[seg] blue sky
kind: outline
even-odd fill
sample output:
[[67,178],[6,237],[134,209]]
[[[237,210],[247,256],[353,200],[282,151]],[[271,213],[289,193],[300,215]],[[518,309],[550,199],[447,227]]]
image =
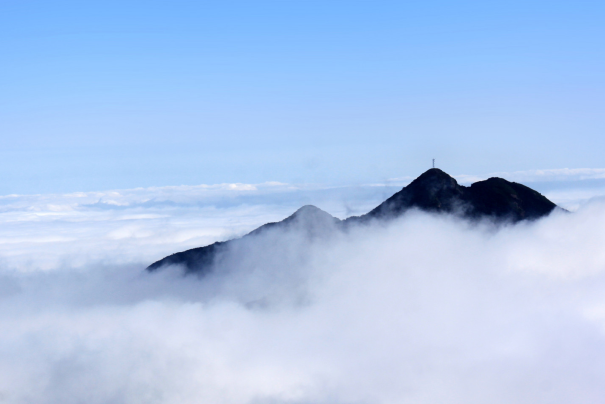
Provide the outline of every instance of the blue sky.
[[605,79],[605,53],[603,49],[605,6],[600,2],[482,2],[318,1],[188,2],[124,1],[80,2],[3,0],[0,9],[0,194],[62,192],[204,183],[280,181],[302,183],[355,184],[421,174],[435,157],[439,166],[453,175],[542,169],[603,167]]

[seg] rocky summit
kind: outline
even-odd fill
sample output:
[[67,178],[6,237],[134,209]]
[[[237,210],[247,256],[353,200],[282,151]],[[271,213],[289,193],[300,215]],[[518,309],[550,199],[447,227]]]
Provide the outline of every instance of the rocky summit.
[[354,221],[373,219],[385,219],[397,217],[409,209],[414,208],[430,212],[445,213],[454,213],[471,219],[490,218],[500,221],[516,222],[527,219],[536,219],[549,214],[554,209],[556,205],[536,191],[521,184],[510,182],[501,178],[492,178],[474,183],[469,187],[459,185],[455,179],[439,169],[433,168],[424,173],[407,186],[365,215],[346,219]]
[[[487,219],[497,223],[514,223],[524,220],[535,220],[550,214],[557,206],[541,194],[527,186],[496,177],[474,183],[468,187],[459,185],[455,179],[439,169],[433,167],[365,215],[351,217],[341,221],[318,208],[310,205],[304,206],[283,221],[266,224],[238,239],[214,243],[210,245],[172,254],[150,265],[146,270],[153,271],[165,266],[178,265],[183,266],[185,273],[208,274],[216,265],[228,263],[236,250],[240,257],[246,252],[261,248],[286,248],[284,243],[300,241],[300,237],[307,240],[327,237],[335,231],[344,230],[353,224],[364,224],[373,221],[386,221],[395,219],[411,209],[415,209],[440,214],[453,214],[471,220]],[[283,235],[297,235],[290,240]],[[309,243],[298,243],[303,246]]]

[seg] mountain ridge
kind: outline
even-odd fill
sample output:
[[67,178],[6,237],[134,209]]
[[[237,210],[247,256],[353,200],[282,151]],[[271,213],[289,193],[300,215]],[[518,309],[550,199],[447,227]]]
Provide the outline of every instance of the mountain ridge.
[[[146,269],[152,272],[169,265],[183,265],[186,273],[196,273],[201,276],[209,273],[214,265],[228,254],[229,248],[239,247],[256,236],[270,237],[274,230],[290,231],[297,230],[304,238],[311,239],[325,236],[338,229],[342,230],[351,225],[367,223],[374,220],[383,221],[395,219],[411,209],[443,214],[454,214],[471,220],[490,219],[498,223],[514,223],[524,220],[534,220],[549,215],[557,206],[538,192],[524,185],[496,177],[474,183],[467,187],[458,184],[456,180],[440,169],[431,168],[366,214],[341,220],[312,205],[305,205],[284,220],[263,225],[240,238],[215,243],[202,247],[195,248],[170,255],[149,265]],[[272,240],[274,249],[280,240]]]
[[490,217],[497,220],[515,222],[528,219],[533,220],[548,214],[557,206],[544,196],[529,187],[497,177],[492,177],[486,180],[475,182],[468,187],[459,185],[455,179],[439,169],[431,168],[365,215],[357,216],[362,221],[372,218],[388,218],[402,214],[410,208],[415,208],[429,212],[448,213],[455,213],[470,219]]

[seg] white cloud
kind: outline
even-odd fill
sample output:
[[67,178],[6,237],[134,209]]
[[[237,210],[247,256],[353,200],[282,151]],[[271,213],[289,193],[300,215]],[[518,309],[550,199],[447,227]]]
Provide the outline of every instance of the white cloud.
[[[108,254],[120,263],[151,262],[170,253],[241,235],[267,222],[281,220],[303,205],[314,204],[341,218],[365,213],[400,189],[409,179],[402,178],[384,183],[344,187],[313,185],[295,185],[272,182],[260,184],[229,184],[157,187],[95,192],[37,195],[9,195],[0,197],[0,261],[3,266],[22,270],[51,269],[69,262],[71,266],[84,265],[95,260],[104,260]],[[564,186],[542,191],[546,196],[566,209],[575,210],[589,199],[605,194],[605,187],[583,187],[584,181],[579,180],[572,182],[561,182]],[[475,176],[457,176],[458,181],[480,179]],[[565,172],[570,170],[550,170]]]
[[[167,217],[121,220],[122,210],[84,210],[76,207],[66,219],[44,216],[15,221],[12,231],[22,230],[23,234],[80,235],[79,241],[52,242],[52,248],[66,253],[48,271],[21,272],[4,268],[0,275],[0,398],[11,403],[277,403],[536,403],[600,403],[605,393],[605,252],[605,204],[594,200],[573,214],[555,214],[542,221],[495,229],[488,224],[476,226],[449,217],[412,213],[389,225],[358,228],[345,235],[310,243],[294,235],[285,248],[258,248],[249,251],[244,266],[200,281],[194,277],[181,278],[172,270],[150,275],[142,270],[151,251],[177,245],[177,232],[192,243],[232,229],[232,213],[238,226],[280,215],[272,206],[240,206],[208,211],[202,221],[187,225],[199,211],[179,207],[169,221],[169,234],[149,236],[146,232],[160,229]],[[39,244],[22,239],[22,251],[35,251]],[[77,255],[78,269],[68,258]],[[53,252],[42,248],[41,255]]]
[[111,255],[116,263],[152,262],[170,253],[241,235],[265,223],[283,219],[304,204],[316,204],[340,217],[364,213],[398,189],[392,187],[377,189],[370,187],[330,187],[314,185],[294,185],[272,182],[261,184],[230,184],[158,187],[66,194],[0,196],[0,260],[5,267],[23,270],[50,269],[68,263],[72,266],[81,266]]

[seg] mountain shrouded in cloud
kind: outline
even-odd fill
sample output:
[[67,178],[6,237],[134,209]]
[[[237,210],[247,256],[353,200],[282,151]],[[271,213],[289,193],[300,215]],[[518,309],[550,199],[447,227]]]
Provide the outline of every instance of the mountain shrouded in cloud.
[[[329,237],[289,231],[273,233],[272,240],[283,240],[268,255],[251,244],[238,247],[244,259],[226,271],[216,271],[200,281],[171,271],[159,271],[152,276],[141,272],[145,265],[116,265],[110,253],[102,263],[91,260],[82,268],[56,267],[51,270],[22,273],[0,271],[0,396],[10,404],[132,404],[206,403],[229,404],[363,404],[470,404],[601,403],[605,392],[605,259],[605,203],[596,199],[572,215],[556,211],[544,219],[495,228],[487,222],[472,224],[453,215],[439,215],[416,210],[393,220],[352,227],[346,232],[337,231]],[[32,222],[29,226],[39,230],[41,223]]]
[[[551,213],[557,206],[538,192],[526,186],[500,178],[492,178],[474,183],[468,187],[459,185],[455,179],[439,169],[433,167],[365,215],[350,217],[342,221],[314,206],[304,206],[287,218],[280,222],[265,224],[241,238],[223,242],[216,242],[207,246],[192,249],[170,255],[150,265],[147,269],[153,271],[167,265],[182,265],[187,273],[207,274],[216,266],[240,266],[243,262],[234,263],[232,257],[245,258],[244,250],[273,251],[277,249],[293,250],[285,244],[289,241],[283,237],[290,232],[311,241],[319,237],[327,237],[337,229],[346,230],[349,226],[376,221],[393,220],[413,208],[434,213],[450,213],[473,220],[486,219],[502,223],[538,219]],[[305,253],[299,250],[296,255]]]
[[[0,237],[0,402],[20,404],[166,404],[170,403],[265,404],[433,404],[534,404],[538,402],[602,404],[605,389],[605,199],[594,198],[570,215],[558,209],[539,220],[521,220],[512,225],[494,225],[494,220],[467,220],[463,214],[445,214],[414,208],[397,217],[343,224],[318,208],[305,206],[282,225],[278,220],[300,206],[313,203],[340,217],[346,209],[337,210],[317,197],[284,200],[282,191],[256,199],[259,191],[224,190],[245,202],[233,207],[195,207],[207,190],[180,188],[165,190],[172,203],[147,198],[161,190],[118,191],[99,195],[37,196],[10,196],[0,200],[1,232],[13,235]],[[268,222],[274,222],[229,245],[220,267],[199,280],[170,270],[157,271],[151,276],[143,271],[152,254],[166,254],[243,234]],[[351,200],[351,207],[367,212],[394,193],[394,189],[369,203]],[[212,202],[231,197],[210,195]],[[16,260],[16,256],[31,257],[31,262]]]

